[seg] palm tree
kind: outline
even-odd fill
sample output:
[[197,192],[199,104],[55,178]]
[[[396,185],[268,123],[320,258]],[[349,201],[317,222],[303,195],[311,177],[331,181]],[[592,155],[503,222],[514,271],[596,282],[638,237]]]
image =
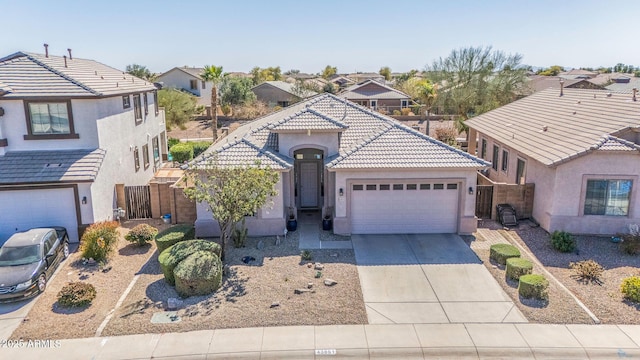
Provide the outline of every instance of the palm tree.
[[217,87],[218,83],[222,80],[223,76],[223,66],[205,65],[203,72],[200,76],[206,82],[212,82],[211,97],[212,126],[213,132],[213,141],[215,142],[217,139],[217,103],[218,91]]
[[433,84],[428,80],[424,80],[420,81],[416,84],[416,91],[418,98],[426,108],[426,119],[427,123],[426,128],[426,133],[429,137],[430,126],[429,119],[429,113],[436,99],[437,95],[437,86]]

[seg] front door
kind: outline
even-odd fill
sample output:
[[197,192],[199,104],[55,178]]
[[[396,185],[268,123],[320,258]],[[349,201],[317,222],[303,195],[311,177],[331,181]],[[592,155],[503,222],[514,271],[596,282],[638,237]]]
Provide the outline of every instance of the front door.
[[301,196],[300,201],[300,206],[303,208],[318,207],[318,162],[302,162],[300,165],[300,192]]

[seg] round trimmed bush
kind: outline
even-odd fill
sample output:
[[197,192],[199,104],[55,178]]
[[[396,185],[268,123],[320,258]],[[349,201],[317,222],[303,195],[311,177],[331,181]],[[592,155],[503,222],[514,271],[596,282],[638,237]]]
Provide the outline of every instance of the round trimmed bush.
[[193,225],[185,224],[180,224],[167,229],[156,235],[155,241],[158,249],[158,252],[161,253],[166,249],[175,244],[181,241],[194,239],[195,235],[195,230]]
[[216,291],[221,286],[222,280],[222,264],[219,257],[215,253],[208,251],[197,251],[189,256],[178,264],[174,270],[175,284],[176,290],[181,297],[185,297],[209,294]]
[[538,274],[528,274],[520,276],[519,281],[518,291],[520,296],[524,298],[532,298],[542,300],[548,300],[548,287],[549,283],[547,279],[542,275]]
[[174,270],[178,264],[194,253],[200,251],[209,251],[220,257],[221,253],[221,249],[220,245],[214,242],[206,240],[187,240],[178,243],[168,248],[160,254],[158,259],[165,278],[166,282],[175,286]]
[[533,265],[531,261],[521,258],[515,257],[506,259],[506,276],[510,279],[514,280],[518,280],[523,275],[531,274],[533,269]]
[[181,163],[191,160],[194,156],[194,151],[193,147],[189,144],[183,143],[179,143],[172,146],[169,151],[173,157],[174,161]]
[[624,294],[625,298],[633,302],[640,303],[640,276],[629,277],[624,279],[621,285],[621,292]]
[[509,244],[495,244],[490,247],[490,259],[491,259],[502,265],[505,265],[507,258],[520,257],[520,253],[518,249],[514,246]]
[[133,228],[125,235],[125,239],[130,242],[142,246],[153,240],[158,233],[158,230],[154,227],[150,225],[146,224],[139,224]]
[[564,252],[570,252],[576,249],[576,245],[575,241],[570,233],[563,231],[557,231],[557,230],[552,233],[551,238],[551,243],[554,248],[559,251]]
[[82,307],[90,304],[97,294],[93,285],[83,282],[70,282],[61,289],[57,296],[58,305],[65,307]]

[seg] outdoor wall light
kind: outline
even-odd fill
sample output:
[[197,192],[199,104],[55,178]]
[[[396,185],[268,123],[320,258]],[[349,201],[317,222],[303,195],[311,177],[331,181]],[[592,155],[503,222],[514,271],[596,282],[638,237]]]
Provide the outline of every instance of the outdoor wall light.
[[339,195],[340,197],[344,196],[344,192],[343,188],[340,188],[339,191]]
[[83,196],[82,200],[82,204],[87,204],[87,197],[85,196]]
[[473,195],[474,191],[473,187],[469,187],[468,190],[469,195]]

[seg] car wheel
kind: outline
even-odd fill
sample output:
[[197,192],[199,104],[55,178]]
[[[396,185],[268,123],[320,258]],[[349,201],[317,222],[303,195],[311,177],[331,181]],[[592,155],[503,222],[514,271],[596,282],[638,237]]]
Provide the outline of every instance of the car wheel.
[[67,259],[70,253],[69,249],[69,245],[68,242],[65,241],[63,245],[63,259]]
[[38,278],[38,289],[42,294],[46,288],[46,278],[44,274],[41,274]]

